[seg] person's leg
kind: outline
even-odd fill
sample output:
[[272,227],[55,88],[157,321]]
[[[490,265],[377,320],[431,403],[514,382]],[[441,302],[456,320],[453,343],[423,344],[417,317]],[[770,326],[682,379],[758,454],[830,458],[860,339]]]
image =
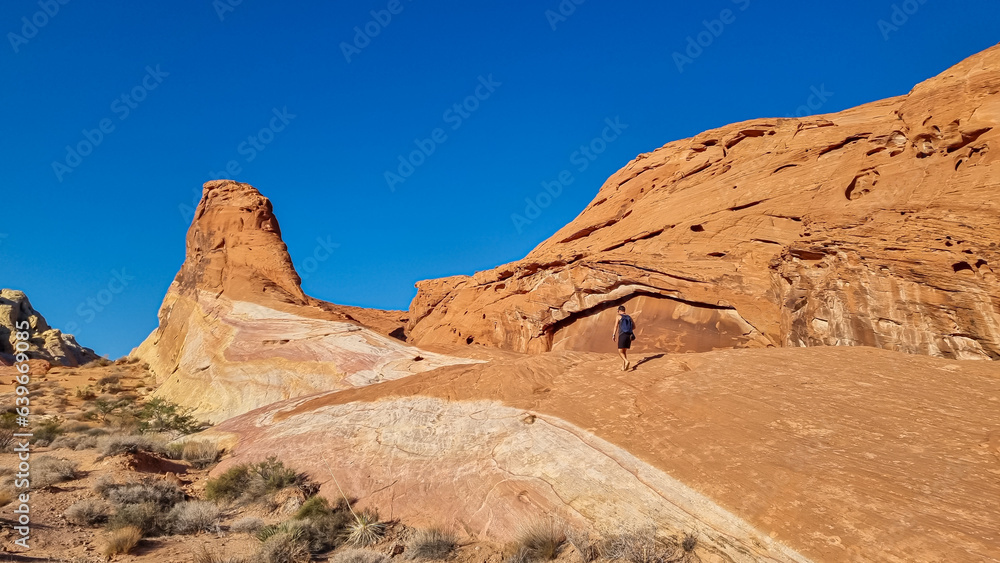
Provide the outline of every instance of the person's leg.
[[623,372],[627,363],[628,362],[626,353],[626,349],[622,348],[618,349],[619,354],[622,359],[623,362],[622,367],[623,365]]
[[630,365],[630,363],[627,357],[627,349],[623,349],[625,350],[622,350],[622,357],[623,357],[625,361],[623,369],[625,371],[627,371]]

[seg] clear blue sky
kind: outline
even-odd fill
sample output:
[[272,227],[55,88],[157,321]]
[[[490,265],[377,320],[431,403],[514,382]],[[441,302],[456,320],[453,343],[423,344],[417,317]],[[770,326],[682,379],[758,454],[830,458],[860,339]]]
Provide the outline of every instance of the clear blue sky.
[[[897,3],[896,28],[879,27],[879,19],[892,23],[894,1],[803,2],[750,0],[714,0],[702,2],[563,0],[559,19],[560,0],[278,2],[265,0],[175,0],[164,2],[57,0],[5,0],[0,10],[3,124],[0,153],[4,223],[0,224],[0,286],[24,290],[52,325],[74,331],[81,343],[113,358],[125,354],[155,328],[157,309],[184,256],[184,237],[190,218],[179,207],[192,207],[203,182],[235,160],[234,179],[253,184],[271,199],[299,273],[308,264],[305,292],[327,301],[371,307],[407,309],[417,280],[473,272],[520,258],[579,213],[607,177],[638,154],[707,129],[748,118],[791,115],[810,100],[812,87],[829,93],[818,114],[908,92],[913,85],[1000,41],[1000,5],[990,0],[912,0]],[[512,218],[565,170],[572,181],[530,224],[515,225]],[[417,150],[416,139],[435,150],[391,191],[384,173],[399,172],[399,158]],[[573,154],[603,133],[608,118],[628,126],[598,154]],[[673,52],[684,52],[702,31],[703,48],[679,71]],[[338,245],[327,255],[317,239]],[[98,312],[85,303],[111,300]],[[67,144],[89,154],[67,156]],[[367,27],[375,37],[355,37]]]

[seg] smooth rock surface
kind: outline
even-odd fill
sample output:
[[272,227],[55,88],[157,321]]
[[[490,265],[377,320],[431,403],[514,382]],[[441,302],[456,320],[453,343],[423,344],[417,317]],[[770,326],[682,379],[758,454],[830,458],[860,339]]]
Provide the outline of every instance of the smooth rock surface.
[[1000,370],[994,362],[946,360],[863,347],[817,347],[719,351],[682,355],[642,354],[636,371],[620,372],[613,356],[578,352],[557,352],[466,366],[451,366],[378,385],[282,402],[230,419],[207,433],[235,452],[212,473],[272,455],[323,482],[323,495],[338,497],[330,469],[349,496],[416,525],[441,525],[498,538],[509,537],[519,523],[554,516],[570,524],[614,532],[624,522],[655,525],[670,533],[698,532],[709,553],[698,552],[703,561],[873,561],[899,563],[919,561],[977,562],[1000,559]]
[[[410,309],[408,334],[417,345],[475,343],[527,352],[567,349],[594,351],[608,349],[615,305],[627,304],[640,329],[637,349],[683,352],[731,347],[863,345],[949,358],[1000,359],[1000,247],[1000,46],[995,46],[916,86],[909,94],[832,114],[796,119],[757,119],[712,130],[641,155],[608,179],[583,213],[521,260],[479,273],[420,282]],[[608,334],[594,340],[592,324]]]

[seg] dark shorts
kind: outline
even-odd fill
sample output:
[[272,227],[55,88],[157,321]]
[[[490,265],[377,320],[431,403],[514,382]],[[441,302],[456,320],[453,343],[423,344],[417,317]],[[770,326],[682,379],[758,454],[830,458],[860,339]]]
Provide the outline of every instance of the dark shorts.
[[632,333],[620,333],[618,337],[618,349],[629,349],[631,346],[631,339]]

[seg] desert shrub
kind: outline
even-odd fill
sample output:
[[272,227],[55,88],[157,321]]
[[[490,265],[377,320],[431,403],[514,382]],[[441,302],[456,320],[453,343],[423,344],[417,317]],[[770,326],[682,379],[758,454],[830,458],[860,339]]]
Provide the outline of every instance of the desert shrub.
[[347,542],[355,546],[366,547],[375,544],[384,537],[386,530],[386,524],[380,521],[376,512],[368,510],[359,513],[355,513],[353,518],[349,522],[347,526]]
[[88,436],[99,437],[107,435],[109,433],[106,429],[98,427],[94,427],[87,429],[84,433]]
[[296,525],[301,531],[303,539],[306,541],[308,550],[313,553],[321,553],[340,547],[344,542],[348,526],[353,520],[349,512],[345,511],[335,511],[311,517],[304,520],[296,521]]
[[553,559],[557,556],[565,538],[553,523],[534,523],[524,528],[519,534],[512,547],[513,557],[518,560],[535,561],[548,561]]
[[85,364],[80,367],[84,369],[88,369],[98,367],[104,367],[112,365],[112,361],[105,357],[100,357]]
[[76,433],[85,432],[93,428],[89,425],[81,422],[71,422],[63,425],[62,428],[65,434]]
[[134,453],[142,451],[158,454],[162,454],[166,452],[162,441],[150,436],[141,434],[131,435],[115,435],[107,437],[101,440],[99,444],[102,456],[111,456],[126,453]]
[[[57,418],[48,418],[32,430],[33,436],[30,441],[39,446],[47,446],[63,432],[61,428],[62,419]],[[37,408],[35,412],[37,415]]]
[[298,520],[310,518],[318,518],[326,516],[333,513],[326,498],[318,496],[312,496],[303,503],[293,518]]
[[275,492],[287,487],[305,485],[305,477],[286,467],[272,455],[265,460],[254,464],[239,464],[232,467],[218,477],[207,482],[205,492],[207,499],[217,501],[253,501],[259,499],[267,494]]
[[169,459],[179,460],[182,459],[184,447],[184,443],[171,442],[166,445],[164,455]]
[[93,526],[107,520],[108,516],[109,507],[107,503],[98,499],[83,499],[70,506],[63,514],[70,523],[80,525]]
[[78,464],[74,461],[48,456],[40,456],[34,459],[31,469],[31,484],[35,487],[46,487],[61,482],[72,480],[77,477],[77,472]]
[[205,468],[217,461],[221,453],[217,446],[212,442],[207,440],[194,440],[185,442],[182,446],[181,458],[198,468]]
[[374,551],[366,549],[359,549],[354,548],[342,550],[335,554],[329,559],[330,563],[386,563],[390,560],[384,555]]
[[406,552],[408,559],[427,559],[436,560],[445,559],[455,548],[457,544],[457,538],[452,534],[436,528],[418,530],[414,535]]
[[167,533],[170,528],[170,520],[164,507],[153,502],[145,502],[138,504],[119,505],[112,516],[108,519],[107,528],[111,530],[133,527],[138,528],[145,535],[156,535]]
[[129,553],[138,543],[142,537],[142,530],[133,526],[127,526],[113,530],[108,536],[104,548],[102,552],[106,559],[110,559],[115,556]]
[[0,428],[0,450],[6,451],[11,445],[14,441],[14,436],[15,430],[12,428]]
[[600,549],[598,544],[591,536],[588,532],[582,532],[575,530],[567,530],[566,535],[568,540],[580,555],[585,563],[589,563],[597,559],[600,555]]
[[234,521],[230,526],[229,531],[236,533],[241,533],[254,534],[264,527],[264,521],[259,518],[253,517],[244,517]]
[[602,541],[600,546],[601,554],[607,559],[625,561],[632,563],[661,563],[680,560],[684,555],[681,547],[673,540],[665,541],[660,539],[654,527],[650,527],[631,531],[625,531],[608,536]]
[[69,449],[77,451],[87,449],[96,448],[98,441],[96,437],[84,435],[66,435],[64,434],[53,440],[49,447],[52,449]]
[[159,397],[155,397],[147,402],[134,413],[140,422],[139,427],[142,432],[154,431],[161,432],[171,432],[183,434],[190,434],[200,429],[201,425],[190,413],[195,409],[185,408]]
[[266,563],[264,562],[256,562],[241,556],[227,556],[217,554],[209,550],[204,546],[198,546],[192,554],[192,559],[193,563]]
[[311,557],[301,533],[295,529],[285,529],[272,534],[263,541],[255,558],[260,562],[275,563],[300,563],[310,561]]
[[56,382],[52,382],[51,389],[50,391],[52,395],[57,396],[65,396],[67,393],[66,389],[62,387]]
[[168,514],[168,518],[172,525],[172,530],[178,534],[195,533],[201,531],[210,531],[216,527],[220,512],[218,507],[213,503],[205,501],[186,501],[175,505]]
[[105,499],[117,505],[135,505],[143,503],[152,503],[163,508],[169,508],[184,500],[185,494],[175,483],[160,479],[145,478],[141,480],[122,483],[117,483],[99,480],[94,489]]
[[96,398],[96,392],[92,386],[88,385],[77,389],[75,393],[76,397],[83,400],[92,400]]
[[95,418],[101,422],[108,422],[110,417],[122,416],[128,408],[132,405],[133,400],[126,398],[120,398],[109,395],[103,395],[93,400],[93,411],[95,414]]
[[97,382],[98,385],[102,385],[115,384],[119,383],[121,379],[120,374],[116,373],[111,373],[100,378]]

